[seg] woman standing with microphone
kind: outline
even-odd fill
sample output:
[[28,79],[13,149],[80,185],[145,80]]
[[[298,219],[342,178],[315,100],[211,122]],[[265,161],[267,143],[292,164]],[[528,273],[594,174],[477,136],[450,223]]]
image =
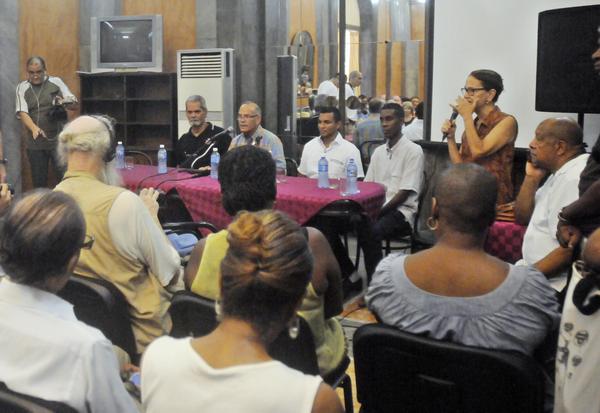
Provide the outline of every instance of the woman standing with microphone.
[[475,70],[468,75],[461,94],[451,106],[456,113],[463,118],[465,130],[462,135],[460,150],[455,139],[456,126],[453,120],[449,119],[445,120],[441,130],[448,139],[448,152],[452,163],[475,163],[482,166],[496,177],[498,183],[497,218],[514,221],[514,190],[512,178],[512,171],[514,155],[514,145],[518,131],[517,121],[513,116],[502,112],[496,104],[499,97],[504,88],[502,77],[493,70]]

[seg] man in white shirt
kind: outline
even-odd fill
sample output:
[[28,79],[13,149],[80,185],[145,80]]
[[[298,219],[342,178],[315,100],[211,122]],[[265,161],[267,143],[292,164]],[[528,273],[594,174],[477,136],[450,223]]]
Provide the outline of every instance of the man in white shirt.
[[404,128],[403,132],[403,136],[408,139],[412,141],[423,140],[423,102],[420,102],[415,108],[415,117],[409,125]]
[[[585,166],[589,155],[584,153],[583,142],[583,131],[574,120],[567,118],[551,118],[540,123],[535,132],[535,136],[529,145],[531,160],[526,163],[525,177],[515,204],[515,215],[517,223],[527,226],[522,248],[523,260],[519,262],[534,266],[550,279],[554,288],[559,291],[563,289],[566,279],[566,271],[573,258],[573,246],[560,247],[556,237],[556,230],[561,209],[578,198],[578,185],[581,172]],[[550,175],[544,184],[540,187],[541,181],[549,171]]]
[[77,320],[71,305],[56,295],[65,285],[77,262],[81,248],[92,248],[94,239],[87,236],[83,214],[73,199],[65,193],[42,190],[28,195],[12,207],[5,217],[0,232],[0,263],[8,274],[0,283],[0,380],[12,391],[47,400],[66,404],[80,412],[137,412],[135,404],[126,391],[120,378],[118,363],[110,343],[100,331]]
[[333,77],[320,83],[317,92],[317,96],[332,96],[337,99],[339,94],[338,90],[339,82],[339,75],[337,72]]
[[344,139],[338,131],[341,126],[341,115],[338,109],[334,107],[326,107],[321,109],[319,116],[319,129],[321,136],[314,138],[304,146],[298,171],[300,174],[310,178],[318,178],[318,162],[324,155],[328,162],[328,171],[330,179],[339,179],[346,176],[346,166],[349,160],[353,159],[357,166],[358,172],[357,177],[364,177],[360,154],[356,146]]
[[84,214],[89,234],[95,237],[96,243],[93,249],[82,253],[75,269],[76,274],[93,278],[100,278],[113,283],[127,298],[138,354],[142,353],[146,346],[154,339],[171,331],[171,320],[167,310],[170,304],[170,294],[166,287],[177,287],[181,269],[179,255],[171,245],[161,228],[157,218],[158,206],[156,200],[158,193],[152,189],[142,190],[139,196],[118,186],[119,177],[114,165],[115,140],[113,126],[107,118],[99,116],[81,116],[66,126],[59,136],[58,149],[59,155],[67,166],[67,172],[56,190],[63,191],[74,197]]
[[372,156],[365,180],[382,184],[386,190],[386,200],[373,227],[373,235],[368,241],[376,244],[379,248],[371,248],[372,252],[378,250],[381,259],[381,251],[380,240],[404,234],[411,233],[418,207],[418,199],[422,183],[424,160],[423,150],[420,146],[403,137],[402,130],[404,115],[403,107],[395,103],[387,103],[381,108],[380,119],[386,143],[376,148]]

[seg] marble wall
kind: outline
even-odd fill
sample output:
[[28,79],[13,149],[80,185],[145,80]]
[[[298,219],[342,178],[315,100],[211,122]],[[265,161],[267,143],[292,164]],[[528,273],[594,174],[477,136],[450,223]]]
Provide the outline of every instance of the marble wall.
[[20,123],[15,116],[15,88],[19,80],[19,71],[21,63],[19,53],[19,0],[2,0],[0,4],[0,129],[3,135],[4,156],[10,161],[7,166],[8,180],[19,192],[21,185]]

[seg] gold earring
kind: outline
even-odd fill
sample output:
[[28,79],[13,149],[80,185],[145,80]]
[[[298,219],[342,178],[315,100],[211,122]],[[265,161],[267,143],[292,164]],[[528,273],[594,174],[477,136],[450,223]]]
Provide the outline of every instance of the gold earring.
[[438,219],[433,217],[434,216],[431,216],[427,218],[426,223],[427,227],[432,231],[433,231],[437,230],[439,223]]

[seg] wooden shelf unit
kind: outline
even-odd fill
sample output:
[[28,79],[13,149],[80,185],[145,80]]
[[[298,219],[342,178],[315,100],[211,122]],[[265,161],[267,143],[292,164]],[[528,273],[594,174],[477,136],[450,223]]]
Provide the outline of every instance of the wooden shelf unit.
[[80,73],[81,91],[81,114],[101,114],[110,116],[116,120],[115,128],[117,139],[123,142],[126,149],[142,150],[156,160],[156,153],[160,144],[164,144],[170,154],[169,158],[173,158],[172,154],[177,138],[176,78],[174,73],[154,73],[146,72],[124,73],[110,73],[88,74]]

